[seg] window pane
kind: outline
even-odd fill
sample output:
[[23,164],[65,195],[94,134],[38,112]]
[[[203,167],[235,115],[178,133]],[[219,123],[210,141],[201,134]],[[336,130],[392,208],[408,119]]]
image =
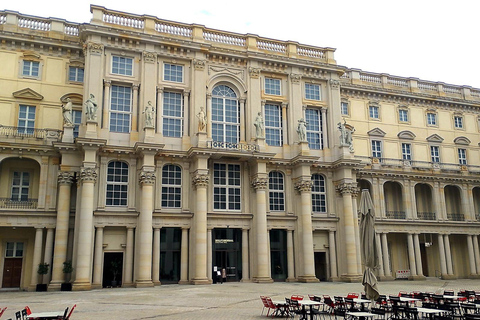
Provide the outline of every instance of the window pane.
[[164,80],[167,81],[179,82],[183,82],[183,66],[170,64],[164,64]]
[[125,75],[131,76],[133,73],[133,60],[132,58],[128,58],[116,56],[112,56],[112,73],[116,74]]
[[179,208],[181,207],[181,168],[176,165],[165,165],[162,169],[162,207]]
[[110,121],[110,131],[115,132],[124,132],[128,133],[130,130],[131,106],[132,92],[132,88],[128,87],[113,85],[111,91]]
[[307,139],[310,149],[322,149],[323,147],[321,138],[322,136],[322,115],[319,109],[305,109],[305,116],[307,124]]
[[326,211],[326,195],[325,180],[323,176],[319,174],[316,174],[312,175],[312,211],[314,212],[325,213]]
[[306,83],[305,86],[305,97],[306,99],[315,100],[321,100],[320,95],[320,85]]
[[212,91],[212,138],[214,141],[234,143],[238,143],[240,136],[240,107],[235,92],[227,86],[222,85],[215,87]]
[[280,80],[278,79],[265,78],[265,93],[268,94],[275,95],[279,95],[281,94],[280,87]]
[[215,163],[213,175],[214,177],[214,209],[218,209],[220,210],[225,209],[237,211],[241,209],[241,193],[240,186],[241,188],[240,173],[240,165],[230,164],[221,164]]
[[127,206],[128,188],[128,176],[129,172],[127,163],[119,161],[113,161],[108,164],[107,171],[107,180],[106,203],[107,206]]
[[282,128],[281,109],[279,105],[265,104],[265,125],[266,141],[268,145],[275,146],[281,146],[283,142],[282,141]]

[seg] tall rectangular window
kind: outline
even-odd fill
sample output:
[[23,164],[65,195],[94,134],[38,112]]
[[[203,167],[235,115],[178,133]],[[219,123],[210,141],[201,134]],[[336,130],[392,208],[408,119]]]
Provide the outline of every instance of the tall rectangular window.
[[265,78],[265,94],[276,95],[281,95],[281,83],[280,79]]
[[112,56],[112,73],[115,74],[131,76],[133,75],[133,59],[131,58],[116,56]]
[[84,80],[84,68],[70,66],[69,69],[69,81],[76,82],[83,82]]
[[7,242],[6,245],[5,257],[11,258],[14,257],[23,257],[24,247],[24,243],[22,242]]
[[430,146],[431,156],[431,161],[434,163],[439,163],[440,161],[440,157],[439,146]]
[[463,165],[467,165],[467,160],[466,149],[460,148],[458,150],[458,154],[459,164]]
[[436,126],[437,124],[437,120],[436,113],[432,113],[430,112],[428,113],[427,114],[427,124],[432,126]]
[[130,132],[131,114],[132,92],[132,88],[123,86],[113,85],[112,84],[111,91],[110,121],[110,132],[119,132],[126,133]]
[[310,149],[323,149],[322,140],[322,114],[320,110],[307,108],[305,111],[305,116],[307,124],[307,137],[308,144]]
[[463,129],[463,117],[461,116],[455,116],[454,119],[454,125],[456,129]]
[[182,186],[181,179],[181,169],[179,166],[170,164],[171,165],[165,165],[162,170],[162,207],[169,208],[181,208],[181,187]]
[[213,195],[214,197],[213,202],[215,210],[224,210],[239,211],[241,208],[241,194],[240,165],[232,164],[223,164],[215,163],[213,173],[214,178],[213,189]]
[[79,110],[73,110],[72,113],[73,122],[74,126],[73,135],[74,133],[74,138],[78,137],[79,133],[79,128],[81,124],[81,120],[82,112]]
[[22,73],[23,76],[34,77],[38,77],[39,75],[40,63],[36,61],[33,61],[23,60],[23,64]]
[[320,85],[314,84],[305,83],[305,98],[311,100],[317,100],[317,101],[321,100],[321,96]]
[[36,110],[35,106],[21,105],[19,107],[18,123],[17,128],[18,126],[18,133],[28,134],[32,134],[34,133],[35,121],[35,110]]
[[399,121],[402,122],[407,122],[409,121],[408,116],[408,110],[403,109],[399,109]]
[[269,197],[270,211],[285,211],[285,204],[284,183],[284,178],[282,172],[273,171],[269,173]]
[[11,191],[11,200],[14,201],[27,201],[29,196],[29,188],[30,176],[29,172],[24,172],[14,171],[13,174],[12,184]]
[[317,174],[313,174],[311,180],[312,178],[312,211],[319,213],[326,213],[326,192],[325,179],[323,175]]
[[128,164],[124,162],[120,161],[113,161],[108,164],[107,170],[106,199],[106,206],[126,206],[128,198]]
[[405,160],[410,160],[412,159],[411,154],[411,144],[409,143],[402,143],[402,159]]
[[348,102],[341,102],[341,114],[344,115],[349,115],[349,106]]
[[271,146],[281,146],[283,142],[282,122],[281,107],[280,105],[276,105],[266,104],[265,107],[265,125],[266,143]]
[[179,83],[183,82],[183,66],[179,65],[169,64],[164,64],[164,81],[166,81],[179,82]]
[[373,105],[369,106],[369,117],[372,119],[379,119],[379,107],[377,106],[371,106]]
[[381,141],[376,140],[372,140],[371,142],[372,150],[372,157],[375,158],[382,158],[382,150]]
[[181,93],[169,92],[164,92],[163,97],[163,135],[167,137],[181,137],[183,133],[183,101]]

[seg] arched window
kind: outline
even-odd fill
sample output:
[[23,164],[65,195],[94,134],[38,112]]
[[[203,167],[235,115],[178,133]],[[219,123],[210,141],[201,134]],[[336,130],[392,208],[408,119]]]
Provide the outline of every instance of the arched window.
[[317,174],[313,174],[311,179],[313,184],[312,187],[312,211],[318,213],[326,213],[326,192],[325,179],[323,175]]
[[167,208],[181,208],[181,168],[176,165],[169,164],[162,167],[162,186],[161,203],[162,207]]
[[285,211],[285,204],[284,183],[284,178],[282,173],[277,171],[273,171],[269,173],[269,197],[270,211]]
[[213,141],[236,143],[239,143],[240,131],[240,109],[236,93],[229,87],[224,85],[219,85],[214,88],[212,92],[212,137]]
[[107,180],[106,203],[107,206],[127,206],[128,184],[128,164],[124,162],[120,161],[113,161],[108,164],[107,173]]

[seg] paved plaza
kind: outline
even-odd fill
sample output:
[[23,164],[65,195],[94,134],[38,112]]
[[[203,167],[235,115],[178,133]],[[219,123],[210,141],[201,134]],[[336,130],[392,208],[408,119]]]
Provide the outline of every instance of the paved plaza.
[[[13,313],[28,305],[33,312],[64,310],[67,306],[78,305],[70,319],[74,320],[91,319],[192,319],[266,319],[261,316],[262,306],[259,296],[264,295],[270,296],[276,301],[292,294],[344,295],[350,292],[363,292],[363,286],[359,283],[334,283],[330,282],[312,283],[283,283],[263,284],[230,282],[222,284],[195,286],[191,285],[165,285],[144,289],[130,288],[104,289],[81,292],[14,292],[0,291],[0,307],[9,307],[1,319],[15,318]],[[480,280],[471,280],[467,279],[450,281],[442,280],[435,278],[429,278],[425,281],[410,281],[400,280],[378,283],[381,294],[397,294],[401,290],[409,291],[420,290],[435,292],[451,289],[455,290],[464,289],[480,290]]]

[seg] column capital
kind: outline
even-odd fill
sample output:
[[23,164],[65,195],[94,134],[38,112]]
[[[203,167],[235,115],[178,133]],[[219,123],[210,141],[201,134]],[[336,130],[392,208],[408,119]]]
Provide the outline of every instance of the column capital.
[[356,182],[350,182],[348,183],[341,183],[337,185],[336,186],[336,191],[342,194],[342,195],[347,194],[351,194],[358,193],[358,189],[357,184]]
[[102,44],[91,42],[89,42],[83,45],[84,56],[85,55],[86,57],[87,53],[98,55],[102,55],[104,51],[104,45]]
[[268,178],[255,176],[256,177],[251,178],[251,186],[256,190],[266,190],[267,188],[268,182]]
[[204,70],[206,65],[206,61],[205,60],[195,59],[193,61],[194,69],[199,71],[203,71]]
[[143,54],[143,60],[147,63],[155,63],[156,55],[156,53],[152,52],[144,51]]
[[80,181],[81,179],[82,183],[89,182],[95,183],[97,179],[97,175],[96,168],[88,167],[82,167],[80,171]]
[[301,193],[306,192],[311,192],[311,191],[313,184],[311,180],[307,180],[302,178],[299,178],[294,184],[295,189],[299,192]]
[[192,176],[192,184],[194,187],[195,188],[204,187],[204,188],[208,187],[209,181],[209,175],[207,174],[201,173],[197,173]]
[[140,185],[154,185],[156,178],[155,172],[152,171],[142,170],[139,175],[139,181]]
[[106,87],[110,87],[111,85],[111,80],[108,80],[104,79],[104,86]]
[[73,182],[73,172],[64,171],[60,171],[58,174],[58,184],[69,185],[71,185]]

